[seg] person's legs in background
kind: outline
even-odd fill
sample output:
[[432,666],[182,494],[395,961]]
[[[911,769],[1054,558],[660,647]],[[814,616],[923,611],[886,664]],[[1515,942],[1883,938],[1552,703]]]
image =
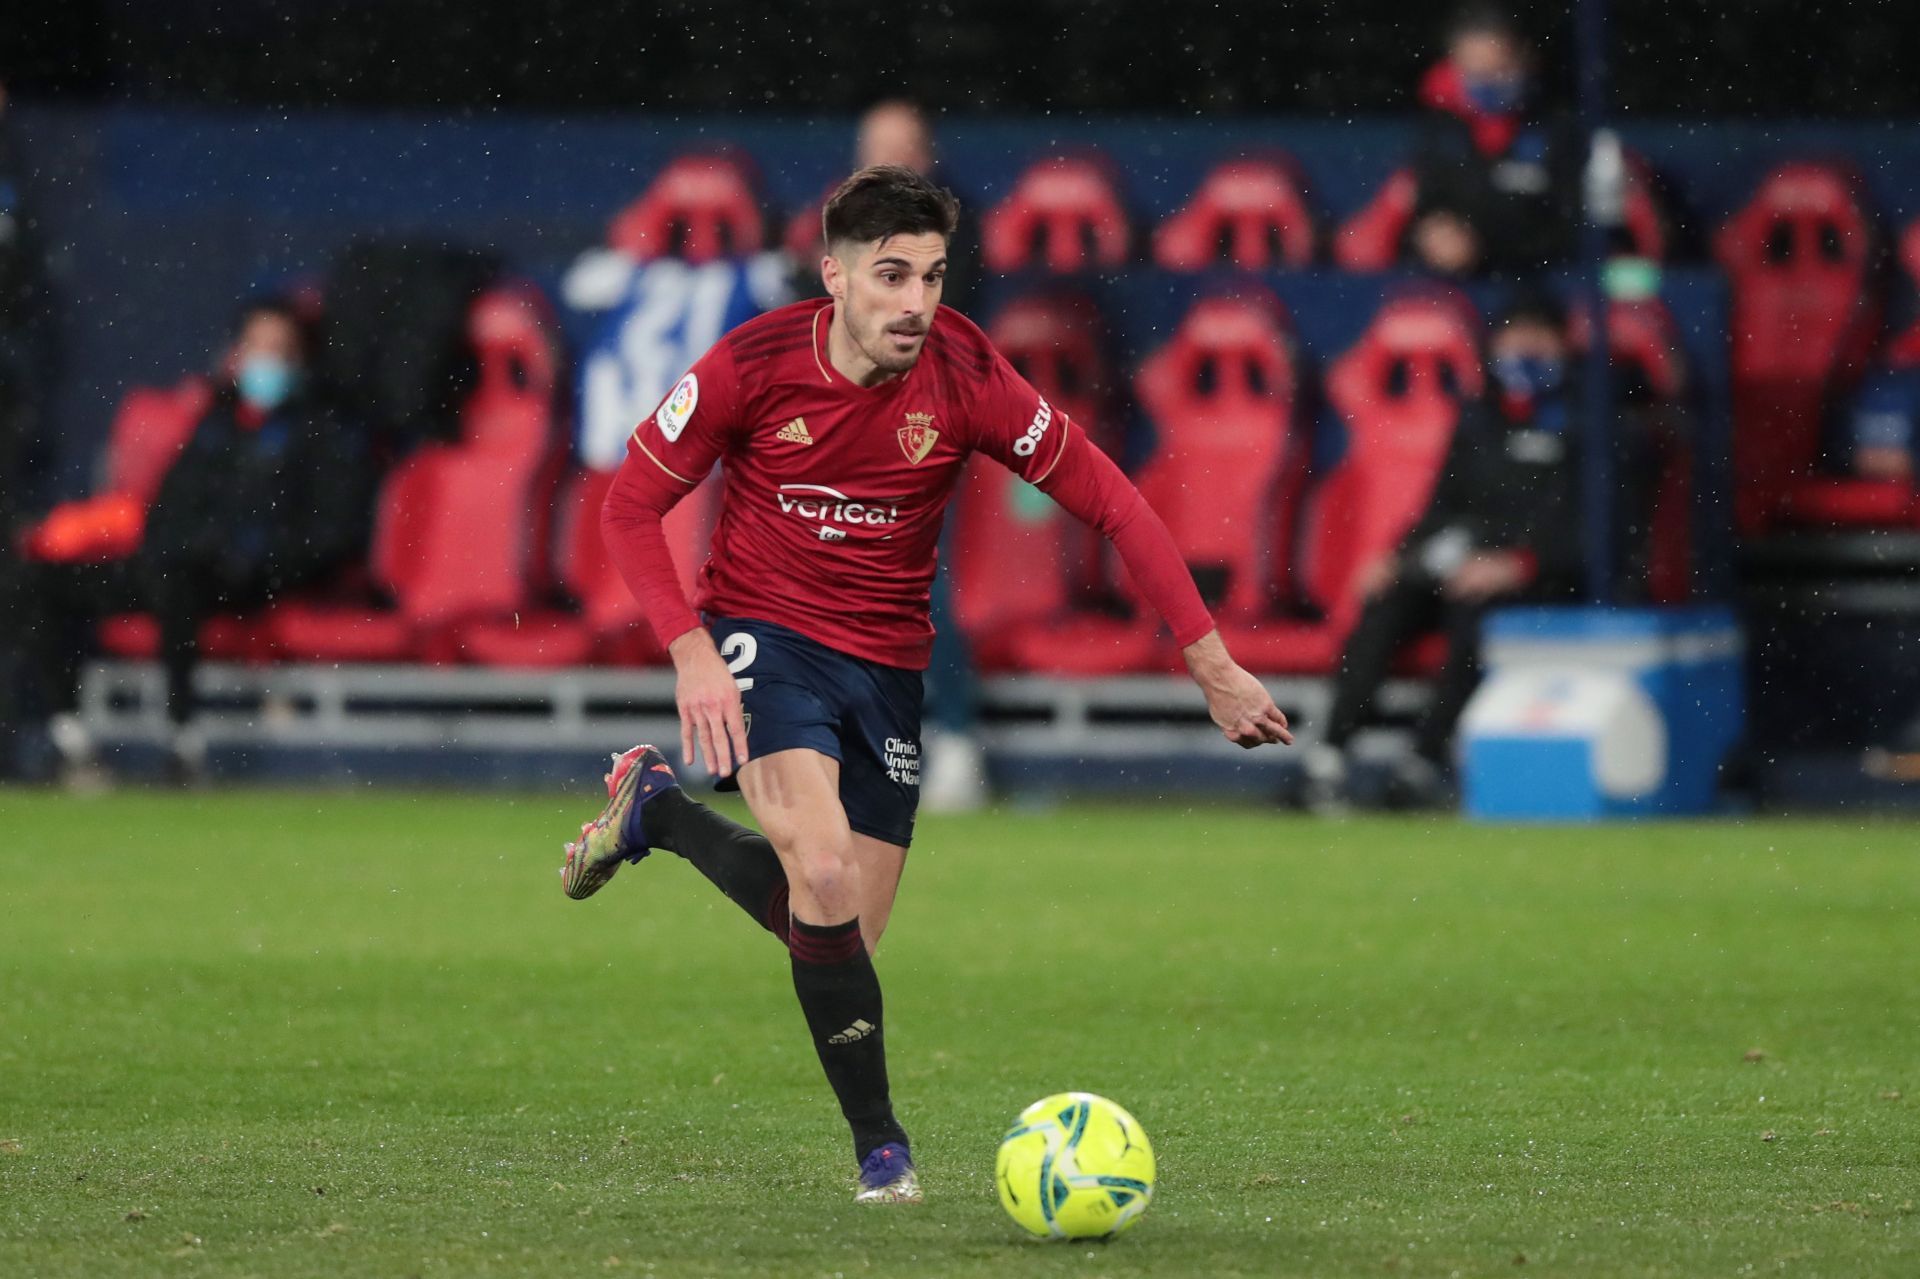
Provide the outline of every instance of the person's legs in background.
[[174,781],[195,781],[205,772],[207,741],[199,722],[195,676],[200,664],[200,630],[207,619],[221,613],[251,613],[267,605],[283,587],[269,568],[235,572],[221,565],[190,560],[146,561],[142,566],[143,592],[159,630],[160,656],[167,687],[168,763]]
[[1347,750],[1353,736],[1362,726],[1401,646],[1432,621],[1441,603],[1439,585],[1418,567],[1402,570],[1366,603],[1341,655],[1334,679],[1328,716],[1319,737],[1306,751],[1307,804],[1316,811],[1337,812],[1347,804]]
[[[11,562],[11,627],[2,641],[11,660],[0,664],[13,666],[17,737],[37,739],[42,732],[56,750],[60,773],[71,785],[100,781],[95,742],[77,714],[81,669],[93,646],[93,626],[103,615],[140,608],[144,604],[139,578],[128,559],[96,563]],[[33,747],[23,740],[18,746],[23,756],[33,754]]]

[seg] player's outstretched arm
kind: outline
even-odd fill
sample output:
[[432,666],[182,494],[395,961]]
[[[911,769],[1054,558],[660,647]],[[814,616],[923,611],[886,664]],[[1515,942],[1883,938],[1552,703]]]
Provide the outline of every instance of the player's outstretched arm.
[[1293,740],[1285,718],[1259,681],[1232,660],[1166,527],[1116,465],[1077,432],[1065,443],[1060,460],[1039,486],[1063,507],[1101,532],[1114,545],[1137,587],[1161,614],[1180,643],[1190,672],[1206,696],[1211,717],[1228,739],[1245,748],[1271,743],[1290,744]]
[[710,633],[699,627],[678,636],[668,647],[676,669],[676,701],[681,723],[682,759],[694,760],[696,744],[711,771],[724,778],[747,761],[748,755],[741,695],[735,679],[715,645]]
[[1216,629],[1182,649],[1189,671],[1205,695],[1211,717],[1229,741],[1248,749],[1263,744],[1292,744],[1293,738],[1286,719],[1258,679],[1233,662]]

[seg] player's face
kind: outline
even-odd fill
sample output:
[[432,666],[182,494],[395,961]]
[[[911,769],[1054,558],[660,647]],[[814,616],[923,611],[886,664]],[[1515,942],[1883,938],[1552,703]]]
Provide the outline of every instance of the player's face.
[[840,308],[846,331],[857,348],[882,374],[900,374],[911,368],[920,355],[939,303],[947,267],[947,244],[944,236],[933,232],[910,235],[894,235],[829,258],[824,280]]

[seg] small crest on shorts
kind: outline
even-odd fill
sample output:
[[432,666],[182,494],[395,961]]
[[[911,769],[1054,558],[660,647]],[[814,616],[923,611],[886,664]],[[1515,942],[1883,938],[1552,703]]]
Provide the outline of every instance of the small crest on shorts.
[[750,734],[752,722],[752,713],[744,710],[742,714],[743,728],[743,734]]
[[917,465],[931,452],[940,434],[932,428],[933,413],[909,413],[905,414],[906,424],[896,432],[902,449],[910,464]]

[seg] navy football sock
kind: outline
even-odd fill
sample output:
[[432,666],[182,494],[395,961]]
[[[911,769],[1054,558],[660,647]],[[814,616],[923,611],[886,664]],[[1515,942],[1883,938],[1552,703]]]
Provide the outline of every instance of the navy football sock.
[[825,1073],[851,1129],[857,1162],[888,1141],[907,1146],[907,1137],[892,1113],[885,1060],[880,983],[855,921],[834,925],[816,925],[794,918],[791,925],[790,948],[795,989]]
[[647,800],[641,818],[649,843],[682,856],[765,929],[784,942],[788,936],[788,881],[772,845],[764,836],[689,797],[682,789],[674,788]]

